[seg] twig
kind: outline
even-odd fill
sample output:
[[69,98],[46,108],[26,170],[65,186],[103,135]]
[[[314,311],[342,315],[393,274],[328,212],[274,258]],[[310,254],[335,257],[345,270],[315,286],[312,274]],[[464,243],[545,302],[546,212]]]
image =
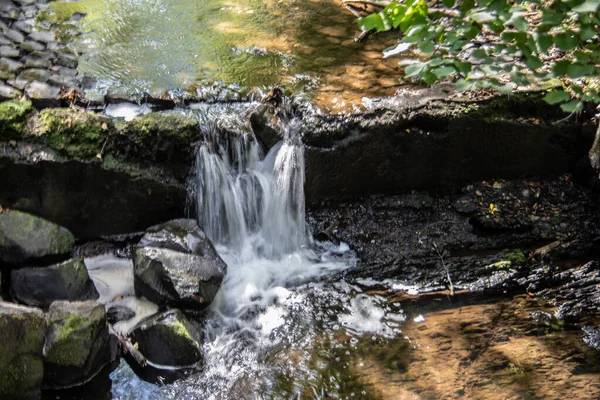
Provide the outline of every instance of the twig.
[[125,351],[129,353],[136,362],[142,367],[146,367],[147,361],[144,355],[131,343],[130,339],[124,337],[117,333],[111,325],[108,325],[109,333],[114,335],[118,340],[119,343]]
[[437,244],[433,241],[433,247],[437,254],[439,258],[446,273],[446,277],[449,285],[450,293],[451,296],[454,296],[455,292],[454,291],[453,283],[450,276],[449,270],[444,261],[443,255],[441,253],[438,248]]

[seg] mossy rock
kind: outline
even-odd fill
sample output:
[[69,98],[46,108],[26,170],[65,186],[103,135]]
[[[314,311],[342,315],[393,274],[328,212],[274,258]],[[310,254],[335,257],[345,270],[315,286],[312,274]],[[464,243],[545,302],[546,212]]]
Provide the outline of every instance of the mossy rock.
[[8,101],[0,103],[0,141],[5,140],[12,140],[21,138],[26,132],[28,115],[33,111],[32,103],[28,100],[22,100],[18,101]]
[[45,387],[57,388],[73,386],[87,381],[93,377],[107,365],[110,357],[109,346],[109,336],[104,305],[96,301],[76,302],[57,301],[52,304],[46,317],[47,333],[43,351],[45,372],[44,381]]
[[29,305],[47,309],[56,300],[82,301],[87,300],[94,300],[99,298],[99,294],[90,278],[83,260],[75,258],[61,263],[46,267],[28,268],[23,268],[11,271],[11,283],[10,292],[12,297],[19,302]]
[[0,399],[35,399],[40,397],[43,373],[42,351],[46,327],[43,313],[38,309],[20,306],[0,301]]
[[73,234],[65,228],[44,219],[22,212],[14,210],[4,210],[0,215],[0,261],[13,264],[18,264],[30,260],[49,258],[63,258],[73,250],[75,240]]
[[140,352],[151,362],[160,365],[183,367],[195,364],[202,360],[201,341],[201,336],[180,310],[174,309],[154,315],[142,320],[132,331],[130,336]]
[[121,144],[116,147],[125,152],[128,158],[136,158],[161,162],[171,162],[178,163],[192,160],[193,148],[191,144],[199,140],[202,136],[198,121],[194,118],[178,114],[168,113],[152,113],[139,116],[127,123],[123,128],[124,135],[118,136]]
[[112,136],[114,129],[112,122],[102,115],[65,108],[49,108],[43,110],[31,120],[31,134],[52,149],[78,160],[94,159],[101,152]]

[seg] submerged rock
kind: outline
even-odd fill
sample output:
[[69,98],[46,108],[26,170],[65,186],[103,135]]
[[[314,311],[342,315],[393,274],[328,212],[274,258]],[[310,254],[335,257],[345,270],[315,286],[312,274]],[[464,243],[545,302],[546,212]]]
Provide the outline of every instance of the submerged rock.
[[63,388],[80,385],[90,380],[100,372],[110,361],[110,351],[109,336],[104,305],[95,301],[77,302],[56,301],[51,306],[46,318],[48,330],[43,350],[45,371],[44,376],[44,386],[50,388]]
[[99,294],[90,278],[83,260],[75,258],[61,263],[46,267],[29,267],[11,271],[11,281],[10,292],[12,297],[22,303],[33,306],[48,308],[56,300],[82,301],[98,299]]
[[44,219],[23,212],[11,210],[5,210],[0,215],[0,261],[12,264],[18,264],[26,261],[47,258],[55,259],[65,258],[74,249],[74,236],[65,228]]
[[130,337],[135,346],[146,359],[146,365],[142,366],[129,359],[130,363],[135,371],[144,379],[151,381],[159,381],[167,382],[172,381],[182,376],[188,371],[194,370],[202,360],[201,336],[180,310],[173,309],[162,313],[151,316],[140,322],[131,332]]
[[149,228],[133,255],[134,269],[134,284],[136,295],[146,297],[157,304],[171,304],[180,308],[195,309],[202,309],[208,306],[214,298],[221,284],[226,272],[226,265],[217,253],[212,244],[206,236],[200,229],[196,221],[189,219],[181,219],[168,222],[164,224]]
[[121,305],[112,305],[107,311],[107,318],[110,324],[114,324],[120,321],[126,321],[131,319],[136,316],[135,312],[129,308]]
[[28,399],[36,399],[40,398],[43,373],[42,349],[44,344],[45,326],[44,316],[41,310],[13,304],[0,301],[0,398],[13,400]]

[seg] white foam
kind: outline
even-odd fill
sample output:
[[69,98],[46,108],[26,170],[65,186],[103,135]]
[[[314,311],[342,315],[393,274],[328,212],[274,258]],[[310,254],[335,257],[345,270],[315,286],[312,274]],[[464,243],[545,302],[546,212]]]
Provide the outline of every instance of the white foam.
[[113,104],[109,104],[105,109],[105,115],[115,118],[122,118],[126,121],[129,121],[140,115],[147,114],[151,112],[151,108],[146,105],[136,105],[138,104],[124,102],[124,103]]

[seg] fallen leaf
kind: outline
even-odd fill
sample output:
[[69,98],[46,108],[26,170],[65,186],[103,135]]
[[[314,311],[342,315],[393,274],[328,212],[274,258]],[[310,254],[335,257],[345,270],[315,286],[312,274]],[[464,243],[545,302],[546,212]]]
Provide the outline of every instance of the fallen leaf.
[[3,209],[1,205],[0,206],[0,215],[3,211]]
[[66,122],[67,127],[70,128],[72,127],[72,120],[71,118],[67,118],[65,122]]
[[26,149],[29,154],[30,152],[31,154],[32,150],[31,146],[27,146]]
[[108,126],[106,122],[103,122],[101,126],[101,129],[104,130],[108,130]]
[[101,153],[97,153],[96,158],[101,159],[102,159],[102,154]]
[[152,194],[152,190],[153,189],[149,188],[147,190],[148,195],[151,195]]

